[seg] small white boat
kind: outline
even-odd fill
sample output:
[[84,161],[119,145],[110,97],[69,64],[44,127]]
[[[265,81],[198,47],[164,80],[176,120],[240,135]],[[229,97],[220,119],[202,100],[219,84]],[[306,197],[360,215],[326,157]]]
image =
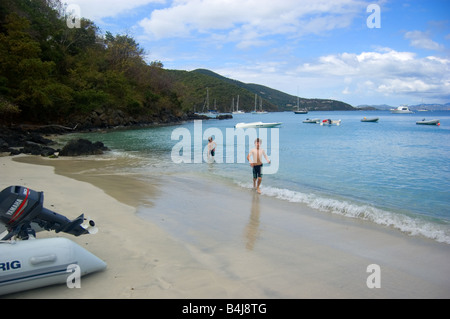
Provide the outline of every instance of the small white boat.
[[252,122],[248,123],[239,123],[235,125],[235,128],[271,128],[279,126],[283,123],[279,122],[271,123],[255,122]]
[[252,111],[251,114],[257,115],[268,114],[268,112],[266,111]]
[[396,114],[407,114],[414,113],[407,107],[409,106],[402,105],[400,106],[395,109],[391,109],[390,112]]
[[308,118],[304,120],[303,123],[307,123],[318,124],[320,123],[320,119],[318,118],[310,119]]
[[440,121],[437,119],[435,119],[429,120],[424,119],[420,121],[415,122],[417,123],[415,124],[422,125],[438,125],[438,126],[440,125]]
[[370,118],[364,117],[365,118],[361,119],[361,122],[378,122],[379,118],[377,117]]
[[106,263],[69,239],[65,238],[47,238],[45,239],[22,240],[16,241],[4,241],[0,242],[0,295],[4,295],[51,285],[62,284],[66,284],[76,275],[75,270],[78,269],[81,276],[106,269]]
[[335,125],[339,126],[341,122],[341,120],[337,120],[325,119],[320,122],[320,125],[324,126],[328,126]]

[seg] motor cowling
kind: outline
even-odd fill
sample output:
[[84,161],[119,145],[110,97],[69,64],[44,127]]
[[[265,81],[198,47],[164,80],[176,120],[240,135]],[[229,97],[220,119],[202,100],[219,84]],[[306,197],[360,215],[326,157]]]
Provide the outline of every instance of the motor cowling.
[[6,226],[8,233],[2,240],[7,240],[14,236],[27,240],[29,235],[36,235],[32,223],[36,224],[40,227],[48,231],[53,230],[57,233],[63,232],[78,236],[88,233],[88,230],[81,226],[84,221],[84,214],[71,221],[64,216],[47,209],[43,206],[44,196],[43,192],[38,192],[22,186],[11,186],[4,189],[0,194],[0,222]]

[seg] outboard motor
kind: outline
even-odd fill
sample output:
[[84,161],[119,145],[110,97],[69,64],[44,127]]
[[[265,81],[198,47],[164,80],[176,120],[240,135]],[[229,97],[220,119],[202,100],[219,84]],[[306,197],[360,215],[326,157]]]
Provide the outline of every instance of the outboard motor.
[[58,214],[43,207],[43,203],[44,199],[43,192],[37,192],[28,188],[20,186],[11,186],[0,192],[0,222],[6,226],[8,233],[2,240],[8,240],[15,236],[20,239],[27,239],[31,236],[35,237],[35,228],[30,224],[35,223],[40,227],[48,231],[54,230],[56,233],[63,232],[78,236],[90,233],[95,227],[95,223],[90,220],[87,225],[81,225],[86,221],[83,214],[72,221],[62,215]]

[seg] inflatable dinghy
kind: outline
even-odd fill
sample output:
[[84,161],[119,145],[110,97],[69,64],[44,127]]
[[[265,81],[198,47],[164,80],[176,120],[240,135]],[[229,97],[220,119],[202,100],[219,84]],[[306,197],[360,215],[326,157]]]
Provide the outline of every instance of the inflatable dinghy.
[[41,287],[58,284],[68,284],[74,276],[82,276],[106,269],[106,263],[69,239],[63,238],[50,238],[46,239],[25,240],[17,241],[4,241],[0,243],[0,295],[8,294]]
[[0,228],[0,232],[6,230],[0,236],[0,295],[2,295],[45,286],[65,283],[71,287],[71,280],[76,281],[82,276],[105,269],[106,265],[103,261],[69,239],[63,238],[56,238],[36,239],[36,232],[45,230],[49,231],[62,232],[76,236],[96,233],[97,229],[94,222],[85,218],[83,214],[73,220],[43,207],[43,193],[34,191],[28,188],[20,186],[11,186],[0,192]]

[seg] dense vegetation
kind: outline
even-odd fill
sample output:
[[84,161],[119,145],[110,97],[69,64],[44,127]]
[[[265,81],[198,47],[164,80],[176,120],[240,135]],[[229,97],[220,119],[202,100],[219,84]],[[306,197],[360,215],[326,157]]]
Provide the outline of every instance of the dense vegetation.
[[[230,111],[232,99],[240,95],[240,108],[248,111],[254,109],[254,95],[263,96],[263,109],[271,111],[284,110],[287,103],[295,104],[296,98],[278,91],[256,85],[246,85],[240,82],[224,78],[210,71],[198,70],[190,72],[165,70],[159,61],[149,62],[145,61],[145,52],[133,38],[127,35],[114,35],[109,32],[102,33],[92,21],[81,19],[80,27],[69,28],[66,19],[65,6],[58,0],[0,0],[0,122],[33,123],[47,124],[52,123],[66,124],[73,123],[73,119],[108,110],[119,111],[144,121],[148,118],[157,118],[163,114],[170,114],[177,118],[190,111],[201,111],[205,102],[207,88],[209,88],[211,109],[216,102],[218,111]],[[326,100],[319,100],[309,108],[314,110],[314,105],[331,106]],[[341,107],[351,107],[341,102],[331,101]]]
[[135,40],[127,35],[113,35],[107,31],[103,37],[93,22],[81,18],[81,28],[68,28],[64,14],[64,8],[59,1],[41,0],[1,0],[0,5],[0,111],[3,118],[13,118],[18,116],[22,121],[44,122],[65,122],[64,119],[75,114],[87,114],[97,108],[116,108],[134,115],[149,115],[159,113],[162,109],[180,111],[180,105],[173,87],[159,61],[148,64],[144,60],[144,51]]

